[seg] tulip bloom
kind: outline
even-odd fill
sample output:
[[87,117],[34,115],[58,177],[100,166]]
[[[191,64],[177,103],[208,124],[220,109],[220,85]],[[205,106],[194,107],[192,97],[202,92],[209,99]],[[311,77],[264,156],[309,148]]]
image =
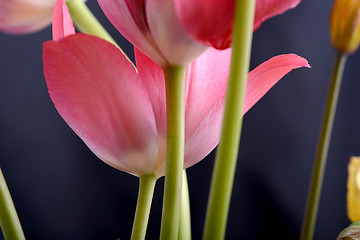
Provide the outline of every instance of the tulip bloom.
[[[166,107],[164,74],[161,68],[135,47],[136,68],[119,49],[112,44],[96,37],[84,34],[74,34],[70,19],[61,15],[67,12],[60,10],[54,12],[54,41],[49,41],[44,44],[44,71],[51,98],[59,113],[72,129],[99,158],[111,166],[138,176],[149,174],[154,174],[159,177],[165,174],[166,145]],[[186,74],[185,155],[184,168],[190,167],[204,158],[218,143],[231,53],[230,49],[222,51],[210,49],[189,65]],[[271,87],[287,73],[293,69],[309,66],[306,60],[294,54],[276,56],[262,64],[249,73],[247,92],[245,103],[244,113],[250,109]]]
[[[176,12],[177,12],[179,20],[190,36],[204,44],[219,49],[229,48],[231,44],[234,13],[235,0],[174,0]],[[301,0],[257,0],[256,4],[254,24],[254,30],[258,29],[264,21],[276,15],[281,14],[288,10],[293,8],[299,4]]]
[[121,0],[117,1],[111,0],[98,0],[99,4],[107,17],[123,36],[129,40],[133,45],[154,61],[161,66],[172,65],[186,65],[197,57],[206,50],[206,47],[192,40],[187,34],[176,17],[173,0]]
[[53,10],[55,4],[55,0],[0,0],[0,31],[13,34],[25,34],[35,32],[40,30],[50,25],[51,23]]

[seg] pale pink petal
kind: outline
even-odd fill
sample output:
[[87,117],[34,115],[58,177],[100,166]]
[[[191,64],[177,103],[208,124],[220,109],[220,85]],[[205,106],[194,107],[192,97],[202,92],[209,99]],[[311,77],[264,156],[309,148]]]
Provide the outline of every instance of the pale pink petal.
[[50,25],[51,23],[53,10],[55,4],[55,0],[0,0],[0,31],[12,34],[25,34],[35,32],[40,30]]
[[97,0],[100,6],[106,15],[113,25],[117,28],[119,32],[137,48],[160,65],[165,65],[166,61],[154,40],[151,35],[150,31],[146,17],[145,0]]
[[[224,0],[220,1],[216,0],[174,0],[176,12],[182,24],[190,36],[204,44],[220,49],[224,49],[230,47],[232,38],[232,34],[233,20],[235,0]],[[281,14],[286,11],[293,8],[300,3],[301,0],[256,0],[256,8],[254,24],[254,31],[267,19],[276,15]]]
[[191,39],[185,31],[185,30],[180,23],[175,13],[174,2],[167,0],[146,0],[146,14],[151,34],[165,59],[172,65],[186,65],[188,64],[202,54],[207,48],[201,44]]
[[[187,128],[187,136],[185,148],[185,160],[184,167],[186,168],[195,164],[201,160],[215,148],[219,141],[222,117],[223,113],[225,91],[223,86],[226,85],[228,73],[223,71],[223,75],[215,75],[211,76],[211,71],[212,67],[216,67],[216,54],[220,60],[222,53],[224,59],[229,58],[230,53],[223,51],[223,53],[219,52],[208,53],[208,64],[203,67],[201,72],[205,75],[210,74],[208,80],[202,81],[205,86],[210,83],[217,83],[215,86],[219,87],[219,95],[217,99],[216,93],[208,90],[210,94],[208,106],[205,103],[198,105],[195,98],[188,98],[187,103],[187,109],[186,126],[191,129],[195,126],[189,126],[192,121],[195,120],[196,129],[189,133]],[[309,67],[308,63],[305,59],[294,54],[287,54],[274,57],[260,65],[248,74],[248,78],[243,115],[257,102],[287,73],[294,69],[302,67]],[[189,115],[191,103],[194,109],[192,115]],[[208,112],[201,112],[201,105],[202,104]],[[201,116],[196,116],[196,112],[195,107]],[[200,124],[197,123],[201,120]],[[227,66],[229,61],[226,64]]]
[[58,111],[63,118],[74,131],[97,156],[105,162],[114,167],[139,176],[146,174],[153,173],[158,156],[158,142],[153,111],[148,96],[146,89],[138,76],[134,67],[114,45],[96,37],[82,34],[76,34],[62,39],[58,42],[52,41],[44,43],[44,71],[50,95]]
[[52,30],[53,34],[53,39],[56,41],[67,36],[75,33],[75,29],[72,20],[67,6],[66,5],[64,0],[57,0],[55,6],[53,16]]

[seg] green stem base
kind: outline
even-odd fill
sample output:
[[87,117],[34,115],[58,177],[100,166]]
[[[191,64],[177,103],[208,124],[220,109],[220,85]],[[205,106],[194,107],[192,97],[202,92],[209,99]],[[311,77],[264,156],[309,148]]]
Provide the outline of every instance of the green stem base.
[[24,240],[25,238],[19,219],[14,205],[9,191],[1,169],[0,170],[0,223],[1,229],[6,240]]
[[139,191],[136,210],[132,231],[131,240],[141,240],[145,239],[146,232],[151,206],[153,195],[154,190],[157,179],[155,175],[151,174],[152,175],[145,175],[140,177],[140,182]]

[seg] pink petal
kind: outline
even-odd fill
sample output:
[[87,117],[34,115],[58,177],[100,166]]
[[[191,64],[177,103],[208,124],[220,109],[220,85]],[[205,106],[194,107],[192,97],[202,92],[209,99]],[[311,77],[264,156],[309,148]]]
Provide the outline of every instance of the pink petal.
[[57,0],[55,6],[53,16],[53,25],[52,23],[53,39],[56,41],[67,36],[75,33],[75,29],[72,20],[67,6],[66,5],[64,0]]
[[[221,1],[215,0],[174,0],[175,4],[175,8],[180,21],[190,36],[204,44],[210,46],[220,49],[224,49],[230,47],[232,38],[232,33],[234,9],[235,0],[225,0]],[[276,15],[281,14],[286,11],[295,7],[302,0],[256,0],[256,8],[254,26],[254,31],[267,19]]]
[[167,0],[146,0],[146,15],[148,20],[149,28],[154,39],[162,54],[169,63],[173,65],[187,65],[203,53],[207,48],[199,43],[194,41],[188,36],[185,30],[180,23],[175,13],[174,2]]
[[[206,65],[199,64],[199,72],[197,76],[192,79],[192,83],[196,82],[205,77],[202,83],[205,89],[200,90],[195,90],[202,87],[197,83],[198,87],[191,83],[189,94],[187,101],[186,132],[185,159],[184,168],[192,166],[201,160],[213,150],[219,142],[225,95],[225,87],[227,83],[228,72],[227,72],[231,52],[228,50],[224,51],[209,51],[201,57],[200,61],[207,61]],[[270,90],[282,77],[293,69],[304,67],[309,67],[308,63],[305,59],[294,54],[287,54],[274,57],[260,65],[249,73],[243,115]],[[196,94],[200,94],[204,100],[196,100]],[[217,62],[222,62],[224,66],[217,66],[216,59],[222,59]],[[204,96],[207,91],[209,93],[209,97]],[[219,68],[212,72],[212,68]],[[221,74],[212,73],[220,71]],[[214,85],[212,90],[210,84]],[[219,89],[218,93],[214,90]],[[190,91],[194,91],[193,95]],[[193,121],[196,124],[192,125]]]
[[301,1],[302,0],[285,0],[287,1],[281,0],[260,0],[262,1],[257,1],[256,6],[254,24],[254,30],[257,30],[264,21],[268,19],[277,15],[282,14],[288,10],[295,8]]
[[145,2],[144,0],[97,0],[100,6],[104,12],[107,17],[111,22],[125,38],[126,38],[137,48],[160,65],[166,64],[166,60],[161,54],[161,52],[155,42],[150,32],[146,17]]
[[189,79],[189,92],[186,101],[186,109],[185,134],[186,138],[185,149],[185,160],[184,167],[186,168],[191,166],[203,159],[207,155],[215,148],[219,141],[225,96],[232,50],[228,49],[222,51],[211,49],[202,55],[188,67],[187,76]]
[[142,81],[144,86],[148,93],[149,97],[154,113],[156,123],[157,131],[162,136],[166,137],[166,95],[164,74],[163,70],[155,63],[150,59],[143,54],[142,52],[135,48],[135,57],[139,76]]
[[101,7],[108,18],[124,37],[126,37],[133,45],[159,65],[164,66],[169,64],[176,65],[184,65],[189,63],[206,50],[206,47],[192,40],[186,33],[176,16],[173,2],[168,0],[116,0],[98,0]]
[[0,31],[6,32],[12,34],[25,34],[35,32],[40,30],[50,25],[52,17],[53,9],[55,4],[55,0],[26,0],[28,1],[20,0],[2,0],[0,3]]
[[154,172],[155,165],[158,157],[158,140],[153,112],[146,90],[139,78],[134,67],[114,45],[95,37],[82,34],[76,34],[62,39],[58,42],[52,41],[44,43],[44,71],[50,95],[59,113],[72,129],[99,158],[115,168],[129,172],[139,176]]
[[273,57],[260,65],[250,72],[248,76],[248,80],[246,92],[246,98],[244,103],[244,107],[243,114],[244,114],[257,102],[264,96],[266,92],[270,90],[281,78],[292,70],[302,67],[310,67],[307,60],[295,54],[285,54]]

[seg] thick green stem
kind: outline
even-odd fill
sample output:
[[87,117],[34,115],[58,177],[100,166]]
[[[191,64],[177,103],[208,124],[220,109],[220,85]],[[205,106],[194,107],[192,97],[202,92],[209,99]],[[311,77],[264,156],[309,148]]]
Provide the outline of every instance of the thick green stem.
[[186,67],[182,66],[168,66],[164,68],[166,91],[166,100],[167,122],[167,142],[166,167],[163,207],[161,230],[160,239],[167,240],[177,239],[178,235],[179,222],[180,218],[181,193],[182,189],[182,180],[184,156],[184,143],[185,135],[184,131],[185,125],[185,73]]
[[146,232],[148,221],[151,206],[155,184],[157,179],[155,175],[151,174],[152,175],[145,175],[140,177],[140,183],[137,204],[136,211],[134,220],[133,225],[131,240],[141,240],[145,239]]
[[180,222],[178,240],[191,240],[191,216],[190,205],[189,194],[188,183],[187,179],[186,170],[184,170],[183,177],[182,189],[181,204]]
[[98,21],[88,8],[85,3],[81,0],[71,0],[66,2],[67,5],[69,9],[70,14],[75,25],[79,31],[92,35],[99,37],[112,43],[117,46],[118,46],[116,42],[114,40],[103,27]]
[[233,48],[229,80],[227,90],[221,137],[216,156],[206,217],[204,233],[204,239],[224,239],[234,177],[242,125],[242,115],[245,92],[250,59],[255,4],[255,0],[236,0],[234,27],[233,31],[232,50]]
[[25,238],[19,219],[14,205],[1,169],[0,170],[0,223],[1,229],[6,240],[21,240],[25,239]]
[[302,240],[309,240],[313,239],[321,191],[329,146],[334,119],[341,83],[344,68],[346,60],[346,55],[338,53],[333,71],[332,78],[329,89],[327,102],[326,105],[319,139],[317,151],[314,163],[312,178],[309,190],[307,202],[306,210],[303,222],[301,237]]

